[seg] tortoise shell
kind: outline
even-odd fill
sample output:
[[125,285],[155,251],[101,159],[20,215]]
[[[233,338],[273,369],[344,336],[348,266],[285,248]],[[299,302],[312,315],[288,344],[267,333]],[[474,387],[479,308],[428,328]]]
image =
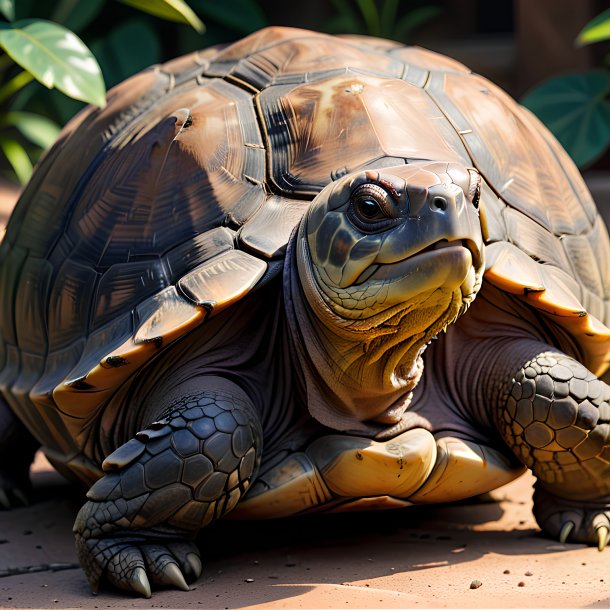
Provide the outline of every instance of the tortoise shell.
[[[88,108],[71,121],[37,169],[16,208],[0,248],[0,389],[49,452],[78,469],[83,438],[95,432],[95,415],[123,383],[170,344],[281,272],[287,241],[315,195],[335,178],[368,167],[384,167],[422,160],[441,160],[476,167],[483,178],[481,201],[486,227],[486,280],[522,298],[571,335],[580,348],[584,365],[598,373],[607,367],[610,311],[610,246],[605,227],[576,168],[547,130],[529,113],[491,83],[454,61],[426,50],[363,37],[334,37],[288,28],[268,28],[223,49],[200,52],[146,70],[111,90],[104,110]],[[95,467],[82,463],[84,473]]]

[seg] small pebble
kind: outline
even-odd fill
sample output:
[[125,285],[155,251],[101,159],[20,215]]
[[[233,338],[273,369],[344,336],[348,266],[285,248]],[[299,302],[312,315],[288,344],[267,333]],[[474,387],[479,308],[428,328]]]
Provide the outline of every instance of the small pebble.
[[530,571],[527,571],[525,574],[525,576],[531,576],[534,574]]
[[519,587],[523,587],[525,586],[525,582],[524,581],[520,581],[518,584]]
[[470,584],[470,589],[476,589],[482,586],[482,582],[479,580],[473,580]]
[[510,574],[510,570],[506,569],[507,570],[504,570],[503,574]]
[[245,582],[248,583],[253,583],[254,581],[254,579],[252,578],[249,578],[245,579]]

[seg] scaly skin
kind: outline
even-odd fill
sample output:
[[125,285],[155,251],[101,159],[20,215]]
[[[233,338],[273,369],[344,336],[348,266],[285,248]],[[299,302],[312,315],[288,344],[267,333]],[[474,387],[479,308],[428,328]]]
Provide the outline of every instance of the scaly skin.
[[187,581],[195,580],[201,573],[199,554],[193,539],[199,529],[232,510],[248,487],[258,467],[262,443],[260,425],[251,405],[237,388],[235,394],[209,391],[191,392],[176,400],[159,421],[154,422],[111,455],[103,464],[107,474],[90,489],[87,502],[79,512],[74,527],[79,558],[94,591],[104,579],[114,586],[151,597],[150,580],[155,585],[172,585],[188,591]]
[[545,350],[527,361],[517,372],[509,385],[504,408],[499,415],[497,423],[503,437],[522,462],[532,470],[538,479],[534,499],[534,513],[539,524],[545,531],[564,542],[568,539],[578,542],[596,543],[601,551],[607,543],[610,521],[610,388],[577,361],[559,352]]

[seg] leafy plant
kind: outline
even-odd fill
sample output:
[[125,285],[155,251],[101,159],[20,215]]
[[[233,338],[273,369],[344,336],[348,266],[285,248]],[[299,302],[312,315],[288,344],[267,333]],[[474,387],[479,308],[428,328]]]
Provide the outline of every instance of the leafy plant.
[[[55,89],[72,99],[104,107],[106,88],[102,69],[91,50],[74,32],[85,28],[97,17],[105,4],[105,0],[61,0],[55,4],[49,18],[25,18],[17,13],[32,2],[0,0],[0,11],[7,21],[0,21],[0,79],[0,150],[20,183],[24,183],[30,176],[33,164],[43,150],[53,142],[59,133],[60,125],[79,105],[73,106],[68,116],[52,117],[47,107],[43,112],[27,109],[28,102],[34,98],[37,90],[29,86],[39,83],[48,89]],[[110,73],[111,84],[154,62],[158,55],[157,41],[145,24],[136,21],[122,23],[105,38],[92,44]],[[200,33],[204,30],[203,23],[183,0],[116,0],[161,18],[189,25]],[[135,53],[125,51],[129,47],[127,41],[142,40]],[[153,62],[148,61],[153,55]]]
[[328,20],[327,29],[331,32],[338,32],[368,35],[392,39],[402,42],[407,42],[416,30],[440,15],[442,11],[439,6],[431,5],[425,5],[413,8],[405,13],[405,0],[332,0],[332,3],[338,14]]
[[[605,67],[590,71],[559,76],[545,81],[528,92],[521,102],[541,119],[557,138],[579,167],[589,165],[601,156],[610,145],[610,55],[606,58]],[[579,34],[575,44],[585,45],[610,39],[610,9],[603,12],[588,23]]]

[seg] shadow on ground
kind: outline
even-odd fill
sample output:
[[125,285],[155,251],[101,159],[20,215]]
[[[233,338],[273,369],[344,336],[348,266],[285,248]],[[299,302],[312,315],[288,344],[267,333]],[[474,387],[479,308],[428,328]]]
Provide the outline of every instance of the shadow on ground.
[[[531,478],[526,477],[498,491],[499,502],[404,509],[393,511],[323,515],[266,522],[225,522],[206,529],[200,539],[205,572],[190,592],[158,591],[151,600],[129,598],[107,591],[93,597],[76,561],[71,532],[73,519],[84,497],[39,462],[34,478],[36,502],[32,506],[0,514],[0,608],[97,608],[112,607],[230,608],[253,607],[267,608],[528,607],[607,607],[610,603],[609,575],[606,579],[608,554],[580,545],[561,545],[541,536],[531,516]],[[472,581],[481,581],[481,587],[470,589]]]

